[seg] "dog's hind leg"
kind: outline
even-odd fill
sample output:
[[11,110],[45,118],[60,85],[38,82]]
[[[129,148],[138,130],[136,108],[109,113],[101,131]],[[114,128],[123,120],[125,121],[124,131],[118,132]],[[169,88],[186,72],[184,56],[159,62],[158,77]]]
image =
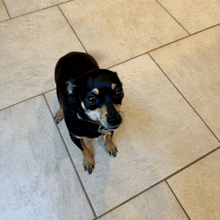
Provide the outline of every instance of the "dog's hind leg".
[[61,107],[60,107],[56,113],[54,119],[56,123],[57,124],[62,121],[62,120],[64,117],[63,111]]

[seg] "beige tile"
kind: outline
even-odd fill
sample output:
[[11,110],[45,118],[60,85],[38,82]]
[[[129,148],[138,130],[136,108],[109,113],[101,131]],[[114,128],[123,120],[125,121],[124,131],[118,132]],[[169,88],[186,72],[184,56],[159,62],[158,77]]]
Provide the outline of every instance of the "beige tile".
[[186,169],[169,179],[168,182],[174,191],[181,203],[192,220],[209,220],[220,219],[220,167],[219,163],[220,159],[220,150],[218,150]]
[[32,12],[48,7],[62,3],[67,1],[69,0],[4,0],[5,3],[11,17],[14,17],[26,14]]
[[196,32],[212,26],[220,23],[220,1],[218,0],[183,0],[179,1],[165,0],[156,0],[160,3],[174,16],[174,18],[178,20],[190,33],[194,33]]
[[[96,166],[92,176],[84,171],[82,163],[83,159],[80,151],[71,141],[65,125],[63,121],[58,125],[66,143],[96,212],[98,216],[111,209],[145,189],[190,163],[203,155],[219,146],[219,143],[213,135],[207,128],[196,114],[150,58],[147,54],[113,68],[112,70],[117,71],[119,76],[124,84],[125,96],[123,103],[123,109],[125,113],[124,122],[119,130],[116,131],[113,139],[119,150],[117,157],[110,157],[102,144],[102,140],[96,141],[94,149],[95,153]],[[45,95],[54,115],[59,105],[58,106],[55,90]]]
[[3,21],[9,19],[9,17],[4,4],[2,0],[0,0],[0,21]]
[[188,219],[180,206],[176,200],[174,196],[165,182],[162,183],[149,190],[135,198],[104,216],[99,220],[111,220],[115,219],[126,220],[136,220],[134,219],[143,220],[186,220]]
[[87,50],[91,54],[97,59],[102,67],[108,67],[128,59],[175,40],[186,36],[187,34],[155,1],[151,0],[132,0],[130,1],[124,0],[113,1],[85,0],[86,1],[76,0],[71,2],[61,5],[62,10]]
[[66,220],[93,219],[94,217],[77,177],[69,157],[46,104],[45,99],[41,96],[37,97],[5,109],[0,112],[0,153],[1,157],[0,162],[0,211],[1,219],[8,220],[17,220],[26,219],[37,220],[41,219]]
[[54,75],[54,70],[56,63],[60,57],[73,50],[78,50],[83,51],[83,49],[57,6],[49,9],[38,12],[0,23],[0,39],[1,43],[0,52],[0,67],[1,71],[0,82],[0,92],[1,96],[0,103],[0,109],[8,106],[54,88],[55,88]]
[[220,68],[220,26],[210,29],[178,42],[155,51],[151,53],[151,55],[181,92],[205,121],[212,130],[218,137],[220,140],[220,76],[219,72]]

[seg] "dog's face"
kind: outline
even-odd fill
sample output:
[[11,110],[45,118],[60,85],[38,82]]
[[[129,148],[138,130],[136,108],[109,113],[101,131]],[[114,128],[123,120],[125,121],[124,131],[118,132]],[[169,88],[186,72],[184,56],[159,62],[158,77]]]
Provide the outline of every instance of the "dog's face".
[[120,108],[124,94],[121,81],[118,79],[117,73],[107,70],[99,69],[90,72],[84,76],[78,82],[80,90],[80,102],[82,108],[91,121],[102,124],[105,128],[109,130],[113,130],[117,129],[120,125],[122,121],[122,117],[121,115]]

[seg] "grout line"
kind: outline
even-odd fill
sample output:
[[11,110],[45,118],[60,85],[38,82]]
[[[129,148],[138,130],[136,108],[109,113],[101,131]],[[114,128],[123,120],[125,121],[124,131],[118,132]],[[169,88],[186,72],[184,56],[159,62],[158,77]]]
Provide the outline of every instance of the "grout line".
[[195,35],[210,29],[220,25],[220,23],[218,24],[217,24],[213,26],[207,28],[194,33],[178,39],[174,41],[168,43],[153,49],[138,55],[123,61],[113,65],[107,68],[108,69],[109,69],[122,64],[137,58],[146,54],[148,54],[152,52],[165,47],[169,45],[173,44],[177,42],[188,38]]
[[4,0],[2,0],[4,6],[6,10],[9,17],[10,18],[6,20],[12,19],[11,18],[11,17],[5,3]]
[[8,106],[1,109],[0,110],[1,111],[5,110],[6,109],[14,106],[21,103],[29,100],[33,98],[35,98],[42,95],[43,94],[39,94],[34,96],[33,96],[24,100],[20,101]]
[[34,96],[32,96],[28,98],[21,101],[20,101],[8,106],[1,109],[0,110],[1,111],[14,106],[21,103],[29,100],[37,97],[43,95],[48,92],[55,90],[55,88],[50,90],[49,90],[42,93],[38,94]]
[[[126,60],[109,67],[106,69],[109,69],[122,64],[130,61],[144,55],[148,54],[151,58],[152,59],[151,55],[149,54],[152,52],[156,50],[160,49],[169,45],[177,42],[181,40],[183,40],[187,38],[197,34],[199,33],[215,27],[220,25],[220,23],[216,25],[215,25],[200,31],[185,37],[181,38],[177,40],[161,46],[157,48],[153,49],[149,51],[138,55]],[[41,95],[47,92],[49,92],[55,89],[56,88],[49,90],[35,96],[33,96],[29,98],[24,100],[11,105],[4,108],[0,109],[0,111],[10,107],[14,105],[18,104],[24,101],[28,101],[27,100],[35,97],[39,95]],[[9,19],[4,21],[1,21],[0,23],[2,22],[9,21],[14,18]],[[159,68],[163,71],[155,61],[154,61]],[[86,49],[85,51],[87,52]],[[178,90],[177,87],[176,89]],[[44,10],[43,8],[42,10]]]
[[176,40],[167,44],[161,46],[157,48],[151,49],[153,50],[148,51],[148,53],[150,53],[156,50],[160,49],[169,45],[185,39],[198,34],[202,32],[204,32],[215,27],[220,25],[220,23],[217,24],[209,27],[196,32],[182,38]]
[[[5,21],[9,20],[21,17],[27,15],[37,12],[47,9],[58,6],[59,8],[59,5],[67,3],[72,1],[73,0],[68,0],[68,1],[60,3],[61,4],[56,4],[52,5],[42,8],[36,10],[23,14],[13,17],[8,16],[11,18],[6,20]],[[3,21],[0,22],[0,23],[3,22],[5,22]]]
[[118,208],[132,200],[144,193],[154,187],[158,185],[165,180],[164,179],[160,180],[159,182],[157,182],[146,189],[145,189],[137,194],[131,197],[118,205],[104,213],[97,217],[97,219],[98,219],[104,216]]
[[197,115],[202,121],[211,132],[218,141],[220,142],[220,141],[213,131],[212,130],[203,119],[191,104],[187,99],[181,92],[177,87],[168,76],[159,65],[153,58],[150,54],[149,55],[152,60],[158,67],[166,77],[176,89],[179,93],[185,100],[194,111]]
[[182,168],[173,173],[165,178],[164,180],[166,180],[172,177],[186,169],[191,166],[203,159],[216,151],[220,149],[220,146],[217,147],[204,155],[200,157],[194,161],[190,163]]
[[[189,167],[195,163],[201,160],[212,153],[220,149],[220,147],[218,147],[210,152],[204,155],[198,159],[187,165],[181,169],[175,172],[169,176],[163,179],[144,190],[115,207],[103,214],[97,217],[97,216],[89,198],[87,194],[84,186],[78,172],[74,163],[72,159],[68,149],[57,124],[54,122],[66,149],[68,155],[75,171],[88,202],[90,206],[95,217],[94,219],[98,219],[114,210],[147,191],[164,181],[165,181],[172,192],[185,213],[187,215],[188,219],[190,219],[188,215],[178,199],[170,186],[167,181],[167,179],[168,179],[180,172]],[[162,47],[159,47],[144,53],[122,62],[112,66],[108,68],[108,69],[129,61],[145,54],[148,54],[151,58],[161,70],[168,79],[191,107],[205,124],[217,139],[220,143],[220,141],[212,131],[201,117],[195,110],[185,97],[183,95],[169,78],[159,66],[151,56],[149,53],[155,50],[157,50],[166,46],[185,39],[194,35],[212,28],[219,25],[219,24],[213,26],[197,32],[190,35],[190,34],[172,15],[156,0],[157,3],[178,23],[189,35],[185,37],[181,38],[177,40],[161,46]],[[38,10],[25,14],[23,14],[19,16],[11,18],[6,6],[3,0],[3,3],[5,7],[10,19],[9,19],[2,21],[2,22],[6,21],[23,16],[43,10],[57,6],[65,18],[68,23],[81,44],[85,51],[87,52],[86,48],[84,46],[76,33],[72,27],[64,14],[59,6],[59,4],[51,6]],[[43,95],[44,98],[51,113],[51,114],[53,118],[53,115],[45,96],[45,92],[46,93],[51,91],[55,89],[52,89],[37,95],[31,97],[9,106],[2,109],[0,109],[0,111],[21,103],[33,98]],[[61,4],[64,4],[71,1],[66,1],[68,2],[64,2]]]
[[179,173],[196,163],[208,156],[216,151],[220,149],[220,146],[218,147],[204,155],[194,161],[190,163],[178,170],[164,178],[147,188],[123,202],[111,209],[99,216],[96,218],[98,219],[100,218],[123,205],[128,202],[142,194],[154,187],[158,185],[164,181],[166,181],[173,176]]
[[53,8],[51,7],[56,7],[56,5],[51,5],[53,6],[50,6],[40,9],[33,11],[23,14],[13,17],[12,17],[9,19],[7,20],[13,20],[20,17],[35,13],[36,12],[42,11],[46,9]]
[[93,213],[95,217],[96,219],[97,217],[97,216],[91,202],[87,193],[84,186],[79,174],[73,161],[71,155],[65,142],[59,128],[57,124],[55,123],[53,114],[50,107],[44,94],[43,95],[43,96],[50,112],[56,127],[57,127],[57,129],[61,138],[67,153],[74,169],[79,181],[84,193],[87,200]]
[[60,7],[59,8],[59,4],[58,7],[64,17],[72,30],[75,35],[82,46],[86,53],[88,53],[85,47],[80,39],[76,33],[74,29],[71,25],[67,18]]
[[170,13],[162,4],[158,2],[158,0],[155,1],[170,15],[182,28],[190,35],[190,34],[179,21],[175,18],[174,17],[174,16],[170,14]]
[[165,181],[166,183],[173,194],[178,203],[187,217],[189,220],[190,220],[190,218],[183,206],[180,202],[173,190],[167,181],[166,179]]

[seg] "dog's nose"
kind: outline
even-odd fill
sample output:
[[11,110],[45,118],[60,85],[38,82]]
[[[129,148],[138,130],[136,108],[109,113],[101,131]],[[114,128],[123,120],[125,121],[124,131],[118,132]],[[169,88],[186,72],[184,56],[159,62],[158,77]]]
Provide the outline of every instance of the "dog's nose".
[[109,112],[109,114],[107,116],[107,122],[110,126],[118,128],[121,123],[122,119],[120,114],[117,112]]

